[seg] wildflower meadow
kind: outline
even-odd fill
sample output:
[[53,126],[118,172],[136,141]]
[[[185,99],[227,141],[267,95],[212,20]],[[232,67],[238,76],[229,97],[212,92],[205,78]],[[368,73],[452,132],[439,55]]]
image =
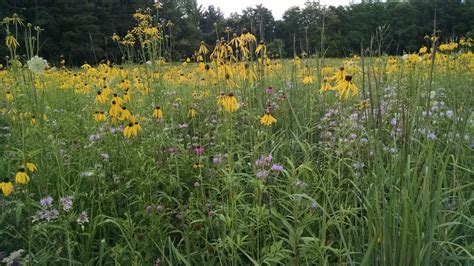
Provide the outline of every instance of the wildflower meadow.
[[382,28],[378,28],[371,45],[363,46],[359,54],[340,58],[326,58],[323,52],[310,55],[303,53],[288,59],[273,59],[268,56],[267,43],[250,30],[244,29],[220,38],[212,45],[203,41],[191,51],[194,55],[181,62],[169,61],[163,54],[168,51],[164,35],[172,34],[172,23],[154,27],[153,17],[159,4],[132,14],[136,24],[125,34],[105,37],[122,52],[124,63],[106,62],[68,67],[66,60],[48,62],[41,54],[42,31],[16,15],[5,18],[2,25],[7,35],[1,44],[8,48],[8,61],[0,71],[0,265],[472,265],[474,258],[473,185],[474,115],[473,111],[474,67],[473,39],[460,36],[447,40],[440,39],[435,30],[421,41],[425,44],[410,53],[390,55],[383,52],[384,44],[380,39]]

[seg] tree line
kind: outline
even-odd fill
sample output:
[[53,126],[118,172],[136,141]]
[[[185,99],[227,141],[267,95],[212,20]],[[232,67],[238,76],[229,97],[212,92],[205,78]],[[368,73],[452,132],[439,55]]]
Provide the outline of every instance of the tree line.
[[[433,33],[435,15],[437,32],[443,42],[463,36],[474,38],[474,0],[414,0],[401,2],[393,1],[382,3],[361,3],[348,6],[323,6],[316,2],[308,2],[302,7],[291,7],[283,15],[282,19],[276,20],[269,9],[261,5],[245,8],[239,13],[233,13],[226,18],[221,10],[212,6],[204,7],[198,5],[196,0],[161,0],[154,19],[163,25],[171,21],[173,25],[172,30],[163,34],[172,48],[164,53],[171,53],[172,60],[181,60],[192,55],[203,39],[210,49],[218,39],[231,39],[234,33],[239,34],[245,28],[267,44],[269,56],[286,58],[301,55],[323,54],[329,57],[349,56],[360,53],[362,47],[370,47],[376,34],[378,43],[383,42],[383,53],[395,55],[416,51],[420,46],[428,44],[429,40],[424,37]],[[156,2],[152,0],[1,0],[0,5],[0,19],[15,14],[21,17],[24,21],[42,29],[39,40],[40,55],[54,64],[61,58],[65,59],[67,66],[80,65],[86,62],[95,64],[103,60],[108,60],[119,63],[122,58],[118,45],[110,37],[115,33],[123,37],[134,24],[133,13],[140,8],[152,7]],[[5,44],[6,31],[2,29],[0,33],[0,63],[5,63],[9,54]],[[20,35],[18,41],[22,46],[24,37]]]

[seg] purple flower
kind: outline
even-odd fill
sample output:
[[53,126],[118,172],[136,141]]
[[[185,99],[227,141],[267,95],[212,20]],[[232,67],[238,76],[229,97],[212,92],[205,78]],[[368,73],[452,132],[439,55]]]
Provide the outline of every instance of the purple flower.
[[284,167],[282,165],[278,164],[273,164],[271,168],[271,170],[275,171],[280,172],[284,170]]
[[390,122],[390,123],[392,126],[396,126],[397,124],[397,119],[396,118],[392,118]]
[[315,201],[313,201],[311,205],[311,209],[316,209],[318,206],[317,202]]
[[259,178],[265,178],[268,174],[268,172],[264,170],[260,170],[256,173],[256,177]]
[[175,153],[175,149],[172,147],[168,147],[167,152],[170,156],[171,155]]
[[58,210],[54,208],[55,209],[53,209],[49,211],[47,211],[47,214],[45,220],[47,220],[49,222],[55,220],[59,217],[59,212]]
[[449,110],[447,112],[446,110],[446,115],[448,118],[452,118],[453,114],[453,111]]
[[41,206],[46,207],[50,206],[50,204],[51,206],[53,202],[53,198],[50,196],[48,196],[40,200],[40,202]]
[[86,223],[89,223],[89,217],[87,212],[85,211],[83,211],[79,216],[77,220],[78,223],[82,225]]
[[92,142],[96,142],[100,140],[101,139],[101,135],[99,134],[93,134],[89,136],[89,141]]
[[274,92],[273,88],[271,87],[269,87],[265,89],[265,92],[268,94],[273,94]]
[[199,145],[195,146],[194,151],[194,152],[197,156],[201,156],[204,152],[204,148],[202,146]]
[[435,140],[436,139],[436,135],[432,132],[429,132],[428,137],[429,140]]
[[214,156],[212,161],[213,163],[213,164],[217,165],[221,163],[222,161],[222,157],[219,153],[219,155]]
[[39,221],[43,220],[45,216],[45,211],[40,210],[36,211],[36,212],[34,216],[32,216],[32,221],[33,223]]
[[67,212],[68,211],[73,208],[73,197],[71,196],[67,196],[59,199],[59,201],[62,206],[63,210]]

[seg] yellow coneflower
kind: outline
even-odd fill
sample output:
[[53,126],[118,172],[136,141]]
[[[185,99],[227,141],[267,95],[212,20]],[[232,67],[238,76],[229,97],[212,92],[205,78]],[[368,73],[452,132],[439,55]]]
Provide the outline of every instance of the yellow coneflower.
[[344,81],[345,77],[347,74],[347,73],[344,66],[341,66],[337,72],[330,78],[328,79],[337,83]]
[[4,178],[0,184],[0,189],[2,192],[4,197],[7,197],[12,193],[13,189],[13,184],[8,178]]
[[340,98],[347,98],[349,97],[349,93],[353,96],[357,96],[359,91],[357,87],[352,81],[352,76],[350,75],[346,75],[345,79],[337,84],[334,88],[334,90],[337,90]]
[[97,91],[97,96],[96,94],[95,101],[98,103],[104,103],[106,102],[106,98],[103,94],[102,91],[98,90],[100,91]]
[[273,124],[277,122],[277,119],[273,117],[270,113],[270,112],[267,111],[264,115],[260,120],[261,123],[266,126],[271,126],[269,125]]
[[156,106],[154,111],[153,113],[153,117],[161,120],[162,118],[163,120],[163,113],[160,107],[161,106]]
[[131,95],[128,91],[127,89],[124,93],[123,98],[124,103],[126,103],[130,102],[131,98]]
[[37,167],[34,163],[30,162],[26,163],[26,168],[28,171],[33,173],[33,172],[37,171]]
[[5,96],[6,101],[11,102],[14,100],[14,97],[10,91],[6,91]]
[[199,55],[204,55],[204,56],[208,54],[209,52],[208,47],[207,49],[206,45],[204,41],[201,41],[200,46],[198,52]]
[[120,120],[128,120],[130,119],[132,115],[130,111],[126,108],[128,107],[123,106],[121,112],[120,111],[120,116],[117,118]]
[[359,103],[355,104],[355,107],[359,109],[359,110],[363,110],[369,107],[370,105],[369,101],[367,100],[361,100]]
[[252,34],[245,28],[244,28],[240,37],[241,41],[242,41],[246,44],[251,42],[256,43],[256,37]]
[[132,123],[134,123],[138,121],[136,117],[132,114],[129,118],[128,121]]
[[115,93],[113,95],[112,101],[116,101],[118,105],[122,105],[124,102],[124,100]]
[[427,53],[428,49],[426,46],[424,46],[419,49],[419,54],[423,54]]
[[36,117],[34,116],[32,116],[30,121],[31,125],[36,125],[37,123]]
[[197,161],[194,165],[193,163],[193,168],[197,170],[200,169],[201,169],[205,166],[203,165],[198,162]]
[[140,124],[138,122],[134,122],[134,124],[132,128],[133,132],[134,135],[137,136],[139,132],[140,132],[142,128]]
[[96,111],[94,114],[94,118],[96,122],[101,122],[106,121],[106,117],[104,112]]
[[327,91],[332,89],[332,86],[330,84],[328,79],[326,78],[324,78],[323,83],[319,91],[320,93],[321,94]]
[[262,52],[264,57],[265,56],[267,52],[267,49],[264,41],[262,40],[261,40],[255,51],[255,54],[259,56],[262,56]]
[[128,138],[131,138],[133,135],[133,129],[134,125],[133,123],[129,123],[124,129],[123,131],[123,135]]
[[229,95],[223,99],[222,105],[223,109],[227,112],[236,112],[238,108],[238,103],[237,99],[233,93],[229,93]]
[[316,81],[315,80],[314,76],[310,75],[305,75],[307,76],[304,76],[303,80],[303,84],[305,85],[312,84]]
[[218,106],[223,106],[225,98],[228,97],[223,93],[225,92],[221,92],[219,96],[218,97],[217,96],[218,100],[217,102]]
[[27,184],[30,180],[30,178],[27,173],[26,173],[24,168],[20,168],[18,172],[16,173],[15,178],[15,182],[18,184]]
[[9,34],[8,34],[5,40],[6,40],[5,43],[6,41],[6,46],[10,49],[16,49],[19,45],[18,41],[17,41],[13,35]]
[[116,42],[120,41],[120,36],[119,36],[115,33],[113,33],[112,38],[111,36],[112,41]]
[[118,103],[117,105],[117,102],[113,100],[111,103],[111,105],[109,111],[109,115],[114,118],[118,118],[120,114],[122,109],[120,107]]
[[197,116],[197,112],[194,107],[189,107],[188,113],[188,117],[193,118],[195,118]]

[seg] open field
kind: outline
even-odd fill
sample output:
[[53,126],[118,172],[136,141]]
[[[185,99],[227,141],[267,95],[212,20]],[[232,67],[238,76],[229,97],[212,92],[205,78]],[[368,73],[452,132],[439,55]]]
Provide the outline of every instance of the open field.
[[4,257],[19,249],[23,259],[33,264],[53,264],[194,265],[246,265],[255,264],[312,265],[345,264],[388,265],[468,265],[473,260],[473,121],[474,55],[460,47],[454,50],[439,51],[433,64],[430,52],[399,57],[355,57],[344,60],[317,58],[258,62],[164,64],[159,62],[138,65],[83,67],[79,69],[50,69],[39,71],[30,63],[30,69],[16,66],[0,72],[0,88],[3,98],[0,102],[0,169],[3,195],[0,199],[0,248]]

